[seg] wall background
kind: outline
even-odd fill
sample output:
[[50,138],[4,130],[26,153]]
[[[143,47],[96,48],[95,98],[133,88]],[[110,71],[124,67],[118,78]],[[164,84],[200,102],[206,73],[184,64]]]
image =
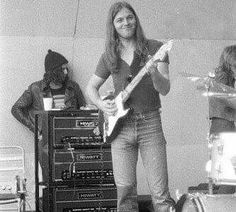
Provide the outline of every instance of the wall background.
[[[202,76],[206,76],[217,66],[220,54],[225,46],[235,44],[236,36],[235,18],[236,10],[236,4],[234,0],[166,0],[162,1],[150,0],[141,1],[135,0],[129,0],[139,17],[148,38],[166,41],[170,38],[174,39],[174,46],[170,53],[170,66],[171,90],[169,94],[162,98],[162,112],[163,126],[167,142],[169,178],[169,184],[171,193],[174,198],[177,189],[182,193],[186,193],[189,186],[195,186],[203,182],[207,182],[207,174],[205,170],[205,165],[208,159],[207,134],[209,129],[208,114],[208,103],[207,98],[202,96],[193,83],[179,75],[180,71]],[[30,206],[34,208],[34,146],[33,135],[10,114],[11,107],[31,82],[42,79],[44,71],[44,58],[49,48],[62,54],[68,59],[73,70],[73,77],[81,86],[84,92],[88,80],[94,71],[104,47],[106,15],[111,4],[116,1],[96,0],[18,0],[0,0],[0,94],[0,145],[21,145],[26,151],[26,176],[30,193],[29,200]],[[138,194],[148,194],[149,192],[145,179],[145,174],[140,160],[138,164]],[[101,93],[112,87],[110,81],[102,88]]]

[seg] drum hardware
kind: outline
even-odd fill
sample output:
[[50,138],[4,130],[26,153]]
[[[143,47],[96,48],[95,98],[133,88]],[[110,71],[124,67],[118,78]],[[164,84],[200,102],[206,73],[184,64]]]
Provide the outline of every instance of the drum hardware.
[[213,137],[217,136],[212,134],[212,135],[207,134],[209,135],[207,136],[208,148],[208,157],[209,159],[206,164],[205,169],[207,173],[208,185],[208,190],[210,195],[213,195],[214,192],[213,191],[214,184],[213,180],[210,175],[211,171],[212,164],[211,157],[211,151],[213,144]]
[[[209,194],[197,193],[181,195],[177,204],[176,211],[177,212],[197,211],[206,212],[212,211],[217,212],[231,212],[236,211],[236,196],[227,194],[225,195],[213,195],[214,188],[221,185],[231,185],[236,186],[236,133],[229,133],[223,132],[216,135],[208,136],[208,148],[209,160],[206,164],[206,170],[208,174],[208,184]],[[236,109],[236,90],[231,87],[218,82],[214,78],[214,73],[209,73],[209,76],[203,77],[182,72],[180,74],[181,76],[190,80],[196,84],[196,89],[201,91],[203,96],[210,98],[212,97],[217,98],[224,100],[229,107]],[[182,208],[178,207],[178,202],[180,206],[182,201]],[[210,125],[210,118],[209,120],[209,127]]]
[[236,133],[232,132],[224,132],[212,137],[211,140],[211,144],[209,145],[210,157],[208,164],[210,164],[210,170],[208,167],[208,174],[210,179],[212,179],[213,183],[216,184],[221,185],[219,184],[228,185],[236,185]]
[[[210,182],[212,177],[213,183],[224,183],[232,185],[236,185],[236,169],[235,171],[236,163],[236,146],[235,148],[236,140],[235,135],[232,134],[230,139],[229,134],[226,136],[227,133],[221,133],[218,135],[214,135],[208,136],[209,161],[207,162],[206,167],[207,171],[209,175],[209,180]],[[215,78],[215,74],[211,72],[206,76],[199,76],[184,72],[178,73],[183,77],[195,83],[197,87],[197,90],[203,91],[203,95],[207,97],[211,97],[222,98],[226,100],[228,104],[236,108],[236,90],[231,87],[216,81]],[[231,159],[229,158],[229,154],[231,154]]]
[[236,196],[234,195],[213,195],[197,193],[193,193],[195,194],[186,194],[182,195],[176,205],[176,212],[188,212],[192,211],[197,212],[235,212],[236,210]]
[[211,72],[209,72],[208,76],[203,77],[203,76],[194,75],[189,73],[183,72],[179,72],[180,75],[184,78],[188,79],[194,83],[196,84],[196,89],[202,92],[202,95],[208,97],[214,97],[228,99],[232,98],[231,99],[236,97],[236,91],[235,89],[231,87],[216,81],[214,78],[215,76],[215,74]]

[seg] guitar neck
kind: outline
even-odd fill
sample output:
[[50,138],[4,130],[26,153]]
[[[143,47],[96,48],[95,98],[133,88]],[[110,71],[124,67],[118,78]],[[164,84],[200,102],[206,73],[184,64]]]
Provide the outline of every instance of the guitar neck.
[[136,87],[143,77],[148,71],[150,66],[156,61],[159,60],[163,60],[165,56],[168,49],[168,48],[170,49],[172,45],[172,41],[167,42],[169,43],[163,45],[153,56],[139,72],[134,78],[126,87],[123,92],[123,97],[122,95],[123,102],[127,101],[127,100],[129,97],[134,88]]

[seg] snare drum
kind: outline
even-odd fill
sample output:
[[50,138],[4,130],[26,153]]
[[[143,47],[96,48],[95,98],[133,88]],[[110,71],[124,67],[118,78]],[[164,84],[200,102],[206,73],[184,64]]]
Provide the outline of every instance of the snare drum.
[[216,136],[213,137],[213,139],[211,149],[211,169],[210,178],[214,181],[212,182],[216,184],[231,185],[236,185],[236,133],[228,132],[224,132],[226,133],[221,133]]
[[177,202],[176,208],[176,212],[235,212],[236,210],[236,196],[234,195],[211,195],[196,193],[192,194],[186,194],[181,197],[179,201],[181,201],[182,202]]

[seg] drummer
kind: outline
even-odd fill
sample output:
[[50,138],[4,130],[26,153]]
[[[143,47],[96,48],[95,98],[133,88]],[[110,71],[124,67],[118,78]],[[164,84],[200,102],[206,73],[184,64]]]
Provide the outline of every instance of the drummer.
[[[209,101],[209,117],[211,122],[210,129],[210,135],[213,135],[224,132],[236,132],[235,124],[236,118],[236,98],[221,98],[211,97]],[[235,87],[236,69],[236,45],[232,45],[224,48],[224,49],[220,57],[219,64],[215,71],[215,81],[234,88]],[[221,185],[218,191],[219,194],[232,194],[236,191],[234,186],[225,185]],[[214,87],[213,90],[214,92]]]

